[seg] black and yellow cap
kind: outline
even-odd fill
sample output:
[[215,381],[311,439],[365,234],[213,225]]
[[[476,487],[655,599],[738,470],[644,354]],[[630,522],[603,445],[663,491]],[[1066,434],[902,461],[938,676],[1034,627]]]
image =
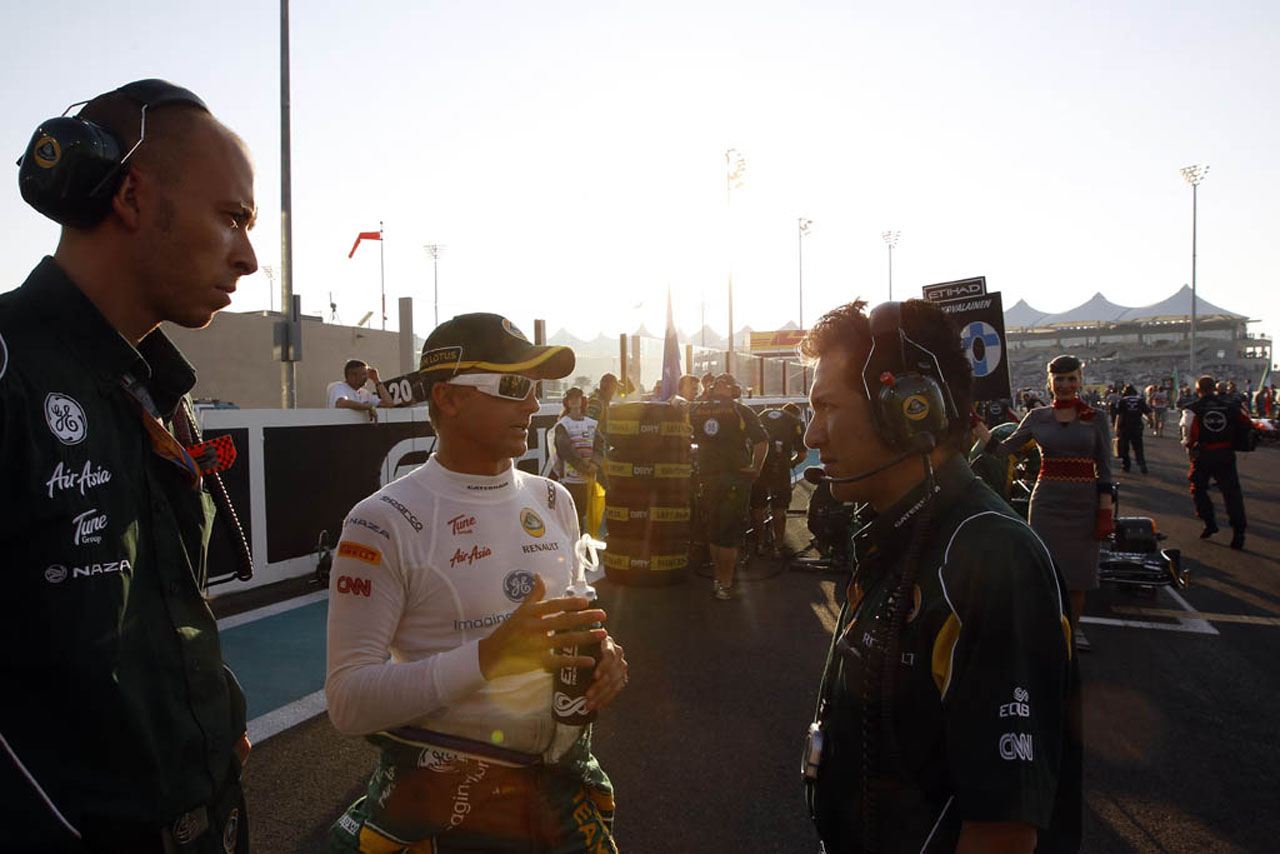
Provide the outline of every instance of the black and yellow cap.
[[457,316],[438,325],[424,342],[418,371],[429,380],[436,380],[466,372],[518,373],[535,379],[559,379],[573,372],[576,360],[574,352],[566,346],[535,345],[508,319],[494,313],[470,313]]

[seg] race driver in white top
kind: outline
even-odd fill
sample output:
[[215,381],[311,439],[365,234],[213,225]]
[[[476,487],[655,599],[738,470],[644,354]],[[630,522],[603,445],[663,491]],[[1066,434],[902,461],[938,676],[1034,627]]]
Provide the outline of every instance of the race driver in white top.
[[[600,627],[607,615],[583,598],[562,596],[572,578],[578,529],[574,503],[562,485],[516,469],[512,461],[526,452],[531,417],[538,409],[531,380],[563,377],[573,370],[574,356],[569,348],[533,346],[510,322],[495,314],[468,314],[440,324],[424,345],[421,368],[438,445],[427,463],[357,504],[346,519],[331,573],[326,692],[330,717],[340,732],[370,736],[384,751],[366,797],[355,803],[333,828],[333,851],[382,851],[387,844],[435,841],[437,851],[480,842],[493,849],[611,851],[612,796],[607,780],[590,754],[589,731],[558,738],[552,711],[552,671],[563,666],[595,667],[586,706],[598,710],[613,700],[628,678],[623,649]],[[471,777],[500,774],[516,796],[479,802]],[[520,825],[530,803],[564,813],[546,827]],[[561,655],[556,648],[599,641],[601,660]],[[599,821],[584,830],[579,807],[584,798],[595,803]],[[462,819],[449,810],[462,792],[467,805]]]

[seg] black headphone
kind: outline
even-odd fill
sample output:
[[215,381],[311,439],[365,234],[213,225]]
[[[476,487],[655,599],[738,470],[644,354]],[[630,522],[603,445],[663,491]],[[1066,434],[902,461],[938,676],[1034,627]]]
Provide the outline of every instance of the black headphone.
[[900,302],[887,302],[873,309],[868,319],[872,344],[862,370],[862,378],[877,434],[893,449],[905,452],[916,446],[922,434],[928,434],[937,441],[958,417],[945,377],[934,353],[908,337],[902,327]]
[[62,225],[77,227],[90,227],[106,217],[113,197],[125,175],[129,158],[145,138],[147,111],[164,106],[183,103],[208,112],[206,104],[191,91],[160,79],[146,79],[129,83],[106,95],[121,94],[140,105],[138,142],[127,151],[109,130],[88,120],[66,114],[72,109],[90,102],[73,103],[61,116],[47,120],[38,127],[18,163],[20,188],[23,199],[39,212]]

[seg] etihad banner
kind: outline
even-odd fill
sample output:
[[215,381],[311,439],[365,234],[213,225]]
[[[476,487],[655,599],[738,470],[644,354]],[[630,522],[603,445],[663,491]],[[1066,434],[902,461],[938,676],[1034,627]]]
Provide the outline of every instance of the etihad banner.
[[805,334],[805,330],[780,330],[765,332],[751,332],[750,353],[764,355],[795,355],[797,347]]

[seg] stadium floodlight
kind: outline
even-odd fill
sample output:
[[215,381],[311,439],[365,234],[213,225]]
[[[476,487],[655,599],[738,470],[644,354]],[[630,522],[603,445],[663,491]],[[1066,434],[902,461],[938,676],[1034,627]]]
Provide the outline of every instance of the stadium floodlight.
[[798,217],[798,251],[799,267],[798,271],[799,291],[799,304],[798,329],[803,331],[804,327],[803,320],[803,238],[809,234],[813,221],[805,217]]
[[[745,157],[733,147],[725,151],[726,171],[726,212],[730,212],[731,206],[732,190],[742,186],[746,167]],[[726,371],[732,372],[732,355],[734,347],[733,310],[733,272],[732,253],[730,249],[730,256],[728,278],[728,354],[726,358]]]
[[899,240],[901,232],[898,230],[887,230],[882,233],[882,238],[888,246],[888,299],[892,302],[892,265],[893,249],[897,244]]
[[1194,383],[1196,371],[1196,329],[1197,307],[1196,302],[1197,296],[1196,275],[1197,235],[1197,194],[1199,182],[1203,181],[1209,170],[1210,166],[1191,165],[1180,169],[1183,178],[1193,187],[1193,224],[1192,247],[1191,306],[1189,341],[1190,375]]

